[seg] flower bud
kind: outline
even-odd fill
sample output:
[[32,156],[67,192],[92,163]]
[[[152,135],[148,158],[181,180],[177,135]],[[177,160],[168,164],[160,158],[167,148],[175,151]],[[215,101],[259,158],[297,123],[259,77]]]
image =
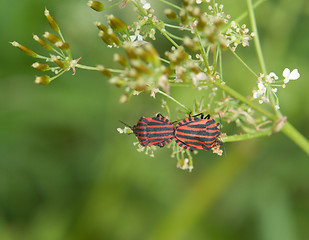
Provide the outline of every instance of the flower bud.
[[67,68],[63,62],[59,59],[60,58],[53,55],[51,57],[52,62],[53,62],[60,67],[60,68],[65,69]]
[[95,24],[99,30],[102,30],[103,32],[107,32],[108,28],[101,23],[97,21],[96,20]]
[[88,1],[87,5],[93,9],[94,10],[99,12],[103,10],[104,8],[104,6],[101,2],[97,1]]
[[108,23],[113,30],[118,33],[124,31],[126,31],[127,27],[127,26],[124,22],[113,15],[108,15],[107,19],[108,21]]
[[35,52],[24,46],[15,41],[14,41],[10,43],[12,44],[12,46],[16,47],[28,55],[33,57],[37,57],[38,56]]
[[164,12],[168,19],[175,20],[177,17],[177,15],[173,10],[169,9],[165,9]]
[[57,42],[61,42],[61,39],[57,36],[51,33],[47,32],[46,31],[43,35],[47,40],[53,44],[55,44]]
[[112,76],[111,72],[102,65],[97,65],[97,69],[105,76],[109,77],[113,77]]
[[49,84],[50,81],[50,77],[46,75],[42,76],[39,76],[35,78],[35,83],[43,85],[45,85]]
[[45,71],[49,70],[49,65],[40,63],[38,62],[36,62],[31,65],[31,66],[37,70],[40,71]]
[[42,47],[49,51],[52,50],[52,46],[47,42],[44,40],[40,38],[36,35],[33,35],[33,39],[39,43]]
[[55,19],[50,15],[49,11],[45,8],[44,14],[46,17],[51,27],[54,31],[59,32],[59,27]]

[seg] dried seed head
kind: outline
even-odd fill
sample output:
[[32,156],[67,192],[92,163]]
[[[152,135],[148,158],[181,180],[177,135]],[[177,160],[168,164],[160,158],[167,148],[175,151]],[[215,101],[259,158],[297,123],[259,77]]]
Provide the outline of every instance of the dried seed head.
[[117,46],[121,46],[121,43],[119,39],[116,35],[116,34],[112,32],[111,34],[110,31],[108,31],[110,38],[115,44]]
[[190,50],[195,51],[197,47],[197,44],[195,40],[190,38],[191,37],[185,36],[183,42],[184,45],[190,49]]
[[113,77],[112,76],[111,72],[102,65],[97,65],[98,70],[105,76],[109,77]]
[[108,15],[107,19],[108,21],[108,23],[113,30],[118,33],[124,31],[126,31],[127,27],[127,26],[124,22],[113,15]]
[[130,87],[135,90],[140,92],[145,91],[147,90],[147,86],[145,82],[143,80],[139,80],[135,82],[132,82]]
[[169,9],[165,9],[164,12],[168,19],[169,19],[173,20],[177,18],[177,15],[173,10]]
[[39,43],[42,47],[49,51],[52,50],[52,46],[47,42],[44,40],[40,38],[36,35],[33,35],[33,39]]
[[151,62],[158,66],[159,64],[160,66],[160,60],[159,55],[155,48],[154,48],[152,44],[148,43],[144,45],[143,46],[144,51],[146,54],[145,53],[146,57],[146,60],[145,58],[146,63],[149,62]]
[[188,18],[187,13],[186,11],[182,9],[179,14],[180,16],[181,23],[184,25],[186,24]]
[[53,44],[55,44],[57,42],[61,42],[61,39],[57,36],[51,33],[47,32],[46,31],[43,35],[47,40]]
[[65,69],[67,68],[63,62],[59,59],[60,58],[53,55],[51,55],[51,58],[52,62],[53,62],[60,67],[60,68]]
[[13,44],[12,45],[12,46],[16,47],[28,55],[33,57],[37,57],[38,56],[35,52],[24,46],[15,41],[9,43]]
[[133,43],[129,42],[125,42],[123,46],[125,49],[127,55],[129,59],[137,59],[138,57],[138,55],[136,53],[136,49]]
[[122,78],[117,76],[112,78],[109,80],[109,84],[110,83],[118,87],[122,87],[122,86],[126,85],[126,81]]
[[99,12],[103,10],[104,8],[104,6],[101,2],[97,1],[88,1],[87,5],[93,9],[94,10]]
[[200,31],[202,31],[205,27],[207,24],[208,19],[207,18],[205,15],[203,15],[199,17],[198,22],[196,28]]
[[100,22],[96,21],[95,24],[99,30],[102,30],[103,32],[107,32],[108,28],[105,26]]
[[38,62],[36,62],[31,65],[31,66],[37,70],[40,71],[45,71],[49,70],[49,65],[40,63]]
[[128,64],[127,59],[117,53],[115,53],[113,57],[113,60],[121,65],[125,67],[129,65]]
[[69,50],[70,49],[70,45],[67,43],[60,41],[59,41],[54,44],[54,45],[62,50]]
[[119,100],[120,103],[127,103],[129,100],[129,95],[127,94],[125,94],[121,96]]
[[134,59],[133,58],[130,62],[131,66],[135,68],[137,71],[138,72],[143,73],[150,74],[151,72],[147,67],[138,60]]
[[110,46],[113,45],[113,41],[107,33],[107,32],[100,31],[98,35],[99,35],[99,36],[106,44]]
[[35,83],[43,85],[45,85],[49,84],[50,81],[50,77],[46,75],[42,76],[39,76],[35,78]]
[[52,29],[56,31],[57,32],[59,32],[59,27],[55,19],[50,15],[49,11],[45,8],[45,9],[44,13]]

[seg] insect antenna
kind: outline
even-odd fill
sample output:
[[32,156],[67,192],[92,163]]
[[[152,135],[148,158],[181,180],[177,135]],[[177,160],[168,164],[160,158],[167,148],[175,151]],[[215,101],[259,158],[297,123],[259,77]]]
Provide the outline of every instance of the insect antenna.
[[[129,128],[133,131],[135,131],[132,129],[134,128],[125,123],[120,120],[118,121],[120,122]],[[131,134],[130,132],[129,134]]]
[[[227,157],[225,149],[225,146],[223,141],[221,141],[222,146],[223,144],[223,149],[225,150],[223,150],[225,155],[225,159]],[[220,134],[221,132],[221,126],[222,126],[220,113],[218,112],[219,117],[220,121]]]

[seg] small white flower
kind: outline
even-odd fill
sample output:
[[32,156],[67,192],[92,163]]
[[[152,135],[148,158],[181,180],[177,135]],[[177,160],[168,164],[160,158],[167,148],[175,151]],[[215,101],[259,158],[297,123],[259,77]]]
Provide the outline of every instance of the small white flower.
[[117,128],[117,130],[121,135],[124,131],[124,130],[120,128]]
[[278,76],[273,72],[272,72],[268,75],[271,77],[275,79],[276,80],[278,80]]
[[280,106],[279,105],[275,105],[275,109],[278,110],[280,109]]
[[299,72],[298,74],[298,69],[294,69],[292,72],[287,68],[285,68],[283,72],[283,76],[285,79],[283,81],[285,84],[289,82],[291,80],[297,80],[300,76]]
[[143,9],[147,10],[151,7],[150,3],[149,3],[145,0],[141,0],[141,2],[143,5]]
[[137,41],[143,41],[143,39],[142,35],[138,34],[139,35],[130,35],[130,38],[132,42]]

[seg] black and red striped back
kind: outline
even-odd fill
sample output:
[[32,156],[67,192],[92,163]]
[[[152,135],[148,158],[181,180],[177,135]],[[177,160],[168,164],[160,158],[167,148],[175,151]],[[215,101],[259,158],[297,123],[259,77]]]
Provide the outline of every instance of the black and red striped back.
[[155,117],[151,118],[145,117],[141,117],[138,122],[133,128],[133,131],[142,146],[150,146],[154,145],[157,146],[162,147],[169,143],[174,137],[174,128],[172,123],[167,119],[160,114],[159,114]]
[[175,128],[175,140],[177,144],[181,147],[185,149],[192,150],[199,149],[208,151],[213,145],[216,140],[220,135],[220,131],[217,126],[217,124],[214,119],[211,119],[209,115],[204,119],[202,114],[202,118],[196,117],[190,117],[183,120],[178,123]]

